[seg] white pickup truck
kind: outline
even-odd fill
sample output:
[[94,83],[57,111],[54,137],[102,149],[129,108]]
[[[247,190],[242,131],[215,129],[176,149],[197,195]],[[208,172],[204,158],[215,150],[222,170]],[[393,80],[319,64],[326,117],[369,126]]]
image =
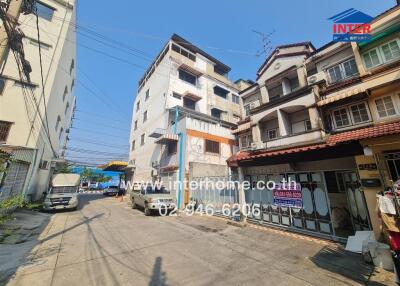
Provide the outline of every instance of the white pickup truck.
[[46,210],[71,209],[75,210],[78,206],[79,198],[80,174],[71,174],[67,173],[65,174],[57,174],[52,177],[51,187],[48,191],[45,199],[43,203],[43,209]]

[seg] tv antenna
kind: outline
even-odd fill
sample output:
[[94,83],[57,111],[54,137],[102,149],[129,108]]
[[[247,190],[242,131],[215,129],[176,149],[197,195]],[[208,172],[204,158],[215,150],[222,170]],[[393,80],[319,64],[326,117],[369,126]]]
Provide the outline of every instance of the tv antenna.
[[257,51],[256,56],[259,57],[264,54],[268,54],[271,52],[272,48],[272,44],[271,37],[275,32],[274,28],[272,31],[267,34],[264,33],[256,30],[252,30],[252,32],[253,32],[260,36],[262,42],[262,46],[261,50]]

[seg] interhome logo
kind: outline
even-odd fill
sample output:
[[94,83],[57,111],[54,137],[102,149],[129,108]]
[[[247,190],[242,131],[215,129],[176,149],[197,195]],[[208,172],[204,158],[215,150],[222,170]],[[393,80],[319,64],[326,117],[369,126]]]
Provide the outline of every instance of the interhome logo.
[[373,17],[352,8],[335,15],[328,19],[334,21],[333,28],[333,42],[365,42],[371,40],[371,27],[370,22],[372,21]]

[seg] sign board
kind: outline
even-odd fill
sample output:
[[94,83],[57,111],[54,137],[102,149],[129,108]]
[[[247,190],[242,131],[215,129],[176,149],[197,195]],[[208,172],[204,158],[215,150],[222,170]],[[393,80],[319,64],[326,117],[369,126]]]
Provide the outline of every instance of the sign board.
[[285,207],[293,207],[302,208],[303,204],[302,200],[302,196],[301,185],[299,184],[290,184],[290,187],[288,184],[282,185],[284,184],[276,184],[274,189],[272,190],[273,194],[273,204],[278,206]]

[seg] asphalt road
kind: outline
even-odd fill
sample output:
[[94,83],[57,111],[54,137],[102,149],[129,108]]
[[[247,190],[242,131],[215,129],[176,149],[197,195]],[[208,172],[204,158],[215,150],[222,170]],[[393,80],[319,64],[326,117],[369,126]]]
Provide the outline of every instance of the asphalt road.
[[278,231],[233,226],[220,219],[205,217],[145,217],[140,210],[132,210],[127,202],[120,202],[116,199],[95,194],[82,195],[82,202],[77,211],[56,213],[52,217],[48,225],[39,237],[40,243],[33,249],[29,258],[19,269],[8,285],[188,285],[364,285],[372,277],[379,277],[379,272],[371,275],[372,268],[362,264],[359,256],[346,253],[335,244],[312,240]]

